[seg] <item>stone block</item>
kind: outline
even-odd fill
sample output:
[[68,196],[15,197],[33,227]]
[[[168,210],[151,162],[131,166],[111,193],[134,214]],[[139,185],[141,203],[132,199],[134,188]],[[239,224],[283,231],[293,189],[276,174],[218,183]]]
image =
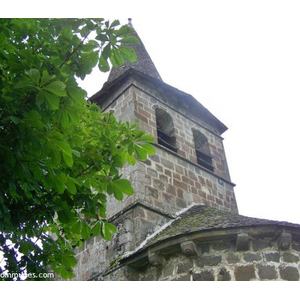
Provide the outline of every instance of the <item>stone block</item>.
[[161,267],[164,263],[164,258],[160,255],[157,253],[150,253],[148,256],[149,263],[154,266],[157,267]]
[[237,251],[247,251],[249,248],[249,235],[246,233],[240,233],[238,234],[237,235],[236,245]]
[[254,262],[261,261],[262,259],[262,258],[261,254],[257,253],[244,253],[243,258],[245,261],[246,262]]
[[277,252],[273,252],[271,253],[266,253],[265,255],[266,261],[271,262],[271,261],[274,262],[279,262],[280,260],[280,254]]
[[213,255],[209,256],[202,256],[196,259],[195,262],[197,266],[201,268],[205,266],[216,266],[220,264],[222,260],[222,256],[216,256]]
[[292,242],[292,249],[293,249],[300,252],[300,243],[298,242]]
[[221,268],[221,269],[217,277],[217,280],[220,281],[230,281],[231,279],[231,277],[229,271],[225,268]]
[[253,249],[254,251],[258,251],[268,248],[272,247],[272,243],[269,241],[261,239],[258,239],[253,241]]
[[283,280],[292,281],[299,281],[299,273],[298,269],[294,267],[288,266],[284,267],[282,265],[279,269],[280,275]]
[[146,191],[146,196],[151,197],[155,199],[159,198],[158,197],[158,190],[150,187],[148,186],[146,186],[145,193]]
[[248,265],[244,266],[239,266],[235,267],[234,273],[236,282],[237,281],[249,281],[256,278],[254,265]]
[[238,263],[240,259],[238,254],[233,253],[229,253],[227,256],[227,262],[230,264],[234,264]]
[[169,265],[163,268],[163,272],[162,270],[163,277],[168,277],[173,276],[174,272],[174,265],[172,264]]
[[282,257],[284,262],[291,263],[295,263],[299,262],[299,257],[291,253],[285,252],[287,253],[283,253]]
[[184,254],[185,255],[189,257],[192,256],[197,256],[199,255],[197,247],[193,241],[185,241],[187,242],[182,242],[180,245],[181,249]]
[[231,244],[227,242],[222,241],[222,242],[217,243],[213,243],[212,245],[212,249],[216,251],[228,252],[231,248]]
[[276,270],[274,266],[264,265],[259,264],[258,266],[257,264],[258,274],[260,279],[263,280],[273,280],[278,278],[278,275]]
[[192,275],[193,281],[213,281],[215,280],[214,276],[213,271],[207,270],[205,271],[200,272],[202,273],[196,273]]
[[292,241],[292,235],[290,233],[286,233],[285,232],[281,233],[281,234],[277,240],[277,243],[278,249],[282,250],[286,250],[289,249],[290,246]]
[[193,264],[192,261],[189,260],[185,262],[178,265],[177,272],[178,274],[183,273],[189,273],[192,268],[193,268]]

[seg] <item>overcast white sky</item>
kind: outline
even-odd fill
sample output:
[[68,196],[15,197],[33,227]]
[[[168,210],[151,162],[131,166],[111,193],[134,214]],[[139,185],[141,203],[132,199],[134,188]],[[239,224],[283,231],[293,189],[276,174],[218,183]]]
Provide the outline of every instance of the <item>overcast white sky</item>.
[[[235,190],[240,214],[256,217],[300,223],[300,156],[299,130],[300,126],[299,110],[300,88],[300,2],[288,0],[251,0],[209,0],[161,1],[117,0],[109,2],[86,0],[83,5],[72,5],[72,12],[68,2],[53,0],[47,8],[35,13],[34,17],[104,17],[112,19],[119,18],[122,23],[127,23],[127,17],[132,17],[134,26],[146,47],[160,74],[165,82],[193,96],[230,128],[223,136],[232,181],[237,184]],[[100,90],[107,77],[107,75],[94,73],[85,80],[85,85],[90,95]],[[28,1],[20,1],[17,5],[4,3],[13,6],[15,17],[22,16],[24,11],[28,11]],[[12,10],[3,8],[2,13]]]
[[[226,153],[232,180],[236,185],[235,191],[240,214],[256,217],[300,223],[300,176],[300,146],[299,139],[300,119],[299,115],[300,83],[300,3],[295,1],[194,1],[183,6],[180,14],[179,6],[170,2],[165,6],[146,5],[144,10],[138,12],[132,9],[133,26],[137,31],[163,79],[167,83],[187,93],[191,94],[227,126],[229,130],[223,134]],[[85,86],[91,95],[101,88],[107,76],[94,74],[86,79]],[[127,23],[127,18],[121,18],[122,23]]]

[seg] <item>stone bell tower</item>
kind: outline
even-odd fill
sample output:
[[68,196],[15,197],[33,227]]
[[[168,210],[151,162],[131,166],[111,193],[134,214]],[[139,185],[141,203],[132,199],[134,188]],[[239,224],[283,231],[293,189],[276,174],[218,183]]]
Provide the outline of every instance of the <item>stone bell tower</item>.
[[121,67],[112,69],[107,81],[99,92],[92,96],[90,100],[98,104],[104,111],[114,113],[117,119],[140,123],[139,128],[154,137],[155,141],[156,154],[152,156],[145,162],[139,162],[134,166],[128,166],[122,172],[126,178],[130,180],[135,190],[134,195],[126,197],[122,202],[110,198],[107,204],[107,211],[108,219],[118,227],[118,232],[111,241],[104,241],[100,238],[93,238],[85,244],[83,248],[78,250],[78,265],[75,270],[76,279],[85,280],[90,279],[102,272],[113,264],[115,258],[136,249],[144,242],[148,235],[175,218],[177,213],[194,205],[207,205],[223,211],[238,212],[232,183],[230,177],[221,135],[226,131],[227,127],[202,105],[190,95],[171,86],[163,81],[141,40],[139,44],[134,46],[138,59],[136,63],[127,63]]

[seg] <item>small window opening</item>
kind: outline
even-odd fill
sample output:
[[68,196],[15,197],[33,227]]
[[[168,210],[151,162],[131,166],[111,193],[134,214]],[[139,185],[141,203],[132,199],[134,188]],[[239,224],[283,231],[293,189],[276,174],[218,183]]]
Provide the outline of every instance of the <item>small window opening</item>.
[[156,108],[156,122],[157,128],[158,144],[159,144],[175,152],[177,152],[175,133],[173,122],[172,118],[171,117],[168,113],[163,110],[158,108],[157,110]]
[[208,142],[207,138],[201,132],[194,130],[193,131],[193,132],[195,147],[197,159],[197,163],[202,166],[211,171],[214,171],[214,169],[212,161],[212,157],[210,153]]

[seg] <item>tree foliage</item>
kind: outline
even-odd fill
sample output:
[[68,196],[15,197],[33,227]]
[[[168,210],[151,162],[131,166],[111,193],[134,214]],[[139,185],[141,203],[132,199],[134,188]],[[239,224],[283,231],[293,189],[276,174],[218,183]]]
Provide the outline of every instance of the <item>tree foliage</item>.
[[0,251],[3,257],[0,272],[21,273],[38,273],[47,272],[48,267],[64,278],[71,278],[76,261],[73,249],[92,236],[100,235],[107,240],[117,229],[106,220],[106,207],[107,195],[112,195],[118,200],[122,200],[124,196],[133,194],[133,189],[129,181],[123,178],[120,170],[126,163],[135,164],[137,159],[145,160],[148,154],[153,154],[152,138],[137,129],[138,124],[117,121],[113,115],[101,112],[98,106],[86,100],[86,92],[77,85],[76,77],[84,79],[97,64],[101,71],[109,71],[111,61],[113,66],[118,66],[128,60],[132,62],[136,60],[136,54],[128,44],[137,42],[129,26],[120,26],[118,21],[110,22],[100,19],[0,19],[0,207]]

